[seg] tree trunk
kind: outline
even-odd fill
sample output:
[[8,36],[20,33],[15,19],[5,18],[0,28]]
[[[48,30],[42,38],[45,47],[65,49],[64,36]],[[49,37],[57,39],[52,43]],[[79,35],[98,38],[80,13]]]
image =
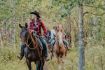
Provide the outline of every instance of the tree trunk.
[[[104,13],[105,11],[105,0],[104,1]],[[105,15],[104,16],[105,18]],[[104,21],[105,21],[105,20],[104,19]]]
[[82,0],[78,0],[82,2],[79,2],[78,7],[79,20],[78,23],[79,21],[78,27],[79,25],[79,37],[78,35],[79,39],[78,37],[79,41],[79,65],[77,66],[79,66],[78,70],[85,70],[85,57],[84,52],[85,54],[84,50],[84,46],[83,35],[84,37],[83,30],[83,7]]

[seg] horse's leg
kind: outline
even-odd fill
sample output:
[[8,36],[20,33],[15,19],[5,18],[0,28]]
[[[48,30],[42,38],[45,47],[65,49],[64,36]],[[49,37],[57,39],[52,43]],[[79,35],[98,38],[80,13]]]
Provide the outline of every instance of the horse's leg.
[[62,64],[63,62],[62,57],[63,59],[63,54],[60,54],[60,55],[59,59]]
[[54,55],[54,48],[52,46],[51,55],[51,60]]
[[32,70],[31,63],[31,61],[27,59],[26,58],[26,62],[29,70]]
[[64,62],[63,57],[62,56],[61,61],[63,64]]
[[39,61],[37,61],[36,64],[36,70],[41,70],[38,68],[39,62]]
[[40,70],[43,70],[43,65],[42,60],[40,60],[39,65]]
[[64,63],[65,53],[67,52],[64,51],[61,55],[61,62]]
[[41,65],[40,61],[37,61],[36,64],[36,70],[41,70]]
[[44,70],[44,63],[45,63],[44,59],[42,60],[41,61],[41,70]]
[[36,70],[43,70],[44,65],[44,61],[42,60],[38,61],[36,63]]
[[60,57],[56,58],[58,59],[58,64],[60,64]]
[[67,53],[68,51],[65,47],[65,54],[63,55],[67,56]]
[[67,56],[67,49],[65,52],[65,56]]

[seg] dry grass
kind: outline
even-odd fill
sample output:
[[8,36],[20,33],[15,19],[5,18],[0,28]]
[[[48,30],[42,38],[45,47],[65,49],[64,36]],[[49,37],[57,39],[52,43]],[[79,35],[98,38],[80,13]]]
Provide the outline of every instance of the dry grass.
[[[5,48],[0,48],[0,70],[28,70],[27,65],[26,67],[25,59],[21,60],[23,61],[18,60],[16,56],[17,56],[19,52],[19,48],[3,47]],[[105,49],[101,47],[88,47],[86,48],[85,49],[85,59],[86,57],[85,62],[85,64],[86,70],[102,70],[102,67],[104,70],[105,66],[105,61],[104,57],[105,59],[105,55],[104,52],[105,54]],[[53,60],[51,60],[47,62],[46,63],[45,65],[47,66],[44,66],[48,68],[45,70],[59,70],[60,67],[64,69],[62,70],[77,70],[78,68],[78,49],[76,48],[72,48],[68,53],[67,57],[66,57],[64,62],[66,63],[62,64],[61,65],[61,66],[58,65],[57,60],[54,56]],[[33,69],[33,70],[35,69],[35,65],[33,64],[32,63]]]

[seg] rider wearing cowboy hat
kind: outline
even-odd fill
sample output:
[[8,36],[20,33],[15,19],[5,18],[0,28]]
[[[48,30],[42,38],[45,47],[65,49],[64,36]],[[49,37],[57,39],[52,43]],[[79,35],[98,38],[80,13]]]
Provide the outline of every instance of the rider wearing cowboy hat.
[[[48,55],[47,48],[47,44],[45,40],[46,35],[47,31],[47,30],[44,23],[41,19],[39,12],[35,11],[34,12],[30,12],[31,16],[31,18],[28,24],[28,30],[32,32],[34,36],[36,34],[38,35],[38,39],[39,43],[43,46],[41,46],[43,49],[45,53],[44,54],[45,58],[48,59],[47,57]],[[20,59],[22,59],[24,55],[24,49],[25,45],[23,45],[22,44],[21,49]],[[41,28],[42,30],[43,28],[43,32],[44,32],[42,36]],[[35,31],[35,34],[34,33]]]

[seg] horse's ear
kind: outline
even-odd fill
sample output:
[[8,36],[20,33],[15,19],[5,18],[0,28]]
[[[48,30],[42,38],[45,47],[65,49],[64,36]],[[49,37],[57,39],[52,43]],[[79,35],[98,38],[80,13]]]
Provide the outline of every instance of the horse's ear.
[[19,27],[22,28],[22,26],[23,25],[19,24]]
[[25,25],[26,29],[28,26],[26,22]]

